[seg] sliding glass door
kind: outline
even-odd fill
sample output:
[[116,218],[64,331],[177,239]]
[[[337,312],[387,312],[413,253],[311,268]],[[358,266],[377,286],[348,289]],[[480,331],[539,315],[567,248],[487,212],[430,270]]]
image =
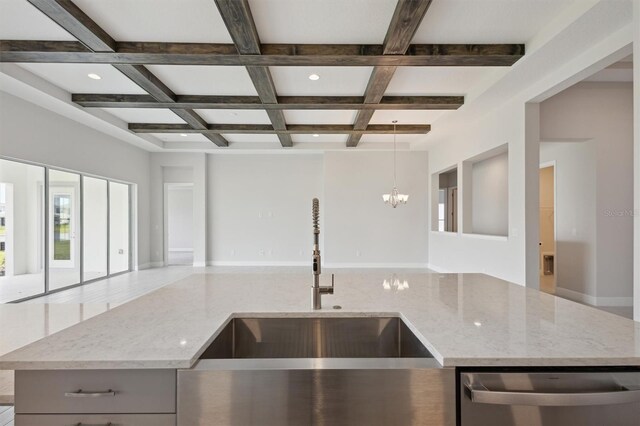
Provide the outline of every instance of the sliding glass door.
[[45,291],[44,256],[45,201],[44,196],[45,168],[6,160],[0,158],[0,304],[40,294]]
[[131,185],[67,171],[0,158],[0,303],[22,300],[131,270]]
[[80,220],[80,206],[81,202],[80,187],[80,174],[50,169],[48,182],[49,204],[49,224],[48,228],[49,244],[49,290],[55,290],[80,283],[80,235],[81,231]]

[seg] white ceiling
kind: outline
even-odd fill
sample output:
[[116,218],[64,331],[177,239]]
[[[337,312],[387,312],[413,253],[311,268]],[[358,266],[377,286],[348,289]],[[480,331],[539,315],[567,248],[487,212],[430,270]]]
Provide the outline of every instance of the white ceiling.
[[25,0],[0,0],[0,39],[27,40],[48,40],[71,41],[76,40],[73,36],[64,30]]
[[169,109],[141,108],[104,108],[104,110],[128,123],[170,123],[181,124],[186,123]]
[[262,110],[211,110],[213,109],[204,110],[195,110],[198,114],[208,122],[214,124],[214,123],[241,124],[269,124],[271,123],[266,111]]
[[572,3],[580,0],[434,0],[420,26],[413,40],[414,43],[456,43],[469,44],[492,43],[524,43],[532,39],[537,32]]
[[393,0],[250,0],[249,2],[259,36],[262,43],[291,43],[382,44],[397,2]]
[[[382,43],[397,0],[249,0],[258,32],[263,43]],[[434,0],[417,33],[413,43],[525,43],[575,0]],[[200,42],[232,43],[213,0],[74,0],[76,4],[117,41]],[[372,67],[293,67],[269,67],[279,96],[363,96]],[[386,95],[465,95],[504,69],[492,67],[399,67],[388,88]],[[245,67],[149,65],[148,69],[178,95],[224,95],[257,96]],[[109,65],[63,64],[20,64],[26,69],[70,93],[96,93],[141,94],[145,92]],[[0,39],[73,40],[75,39],[24,0],[0,0]],[[352,124],[357,112],[350,110],[324,111],[286,110],[284,114],[288,124]],[[377,110],[372,117],[371,123],[382,124],[397,120],[402,124],[437,124],[438,120],[457,113],[453,111],[395,111]],[[209,123],[269,124],[268,116],[264,110],[196,110]],[[125,122],[178,123],[184,122],[168,109],[104,109]],[[258,142],[267,144],[278,143],[277,135],[224,135],[232,143]],[[292,135],[294,142],[326,142],[345,143],[347,135]],[[154,135],[162,141],[208,141],[201,135],[193,134],[183,137],[178,134]],[[363,135],[362,143],[392,142],[392,135]],[[398,135],[398,143],[424,140],[426,135]],[[102,80],[88,79],[87,73],[97,73]],[[321,78],[315,82],[308,79],[309,74],[318,74]]]
[[176,94],[187,95],[227,95],[258,96],[255,88],[245,68],[234,66],[225,67],[221,66],[194,66],[150,65],[146,67],[154,74]]
[[[119,71],[110,65],[98,64],[58,64],[36,63],[18,64],[24,68],[61,88],[72,93],[109,93],[132,94],[146,94],[146,92]],[[95,80],[88,77],[88,73],[94,73],[100,76],[101,80]]]
[[100,0],[74,0],[77,6],[96,22],[113,38],[118,41],[192,42],[203,43],[231,43],[232,41],[213,0]]
[[[273,80],[278,94],[282,96],[363,96],[373,67],[299,67],[270,67]],[[314,81],[309,79],[310,74],[317,74],[320,78]]]

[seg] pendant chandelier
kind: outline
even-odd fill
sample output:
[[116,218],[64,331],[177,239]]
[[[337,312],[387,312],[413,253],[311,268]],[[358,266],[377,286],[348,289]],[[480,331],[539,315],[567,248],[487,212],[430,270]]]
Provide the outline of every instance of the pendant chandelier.
[[402,194],[398,192],[396,181],[396,167],[397,169],[396,160],[396,128],[397,120],[393,120],[394,132],[394,149],[393,162],[394,182],[392,191],[388,194],[383,194],[382,196],[385,203],[390,205],[395,208],[400,204],[406,204],[408,200],[409,195]]

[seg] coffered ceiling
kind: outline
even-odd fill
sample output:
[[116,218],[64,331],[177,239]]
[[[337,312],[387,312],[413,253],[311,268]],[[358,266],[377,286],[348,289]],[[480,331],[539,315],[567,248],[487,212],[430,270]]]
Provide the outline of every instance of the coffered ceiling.
[[[398,142],[422,141],[438,120],[464,106],[465,96],[494,73],[502,72],[524,55],[525,46],[547,22],[562,12],[572,0],[145,0],[0,0],[0,61],[15,63],[73,95],[73,100],[88,109],[101,108],[129,124],[130,130],[166,142],[199,142],[206,149],[256,143],[287,148],[322,143],[355,149],[392,140],[392,120],[398,120]],[[100,80],[89,79],[88,74],[98,74]],[[308,78],[314,73],[320,77],[315,81]]]

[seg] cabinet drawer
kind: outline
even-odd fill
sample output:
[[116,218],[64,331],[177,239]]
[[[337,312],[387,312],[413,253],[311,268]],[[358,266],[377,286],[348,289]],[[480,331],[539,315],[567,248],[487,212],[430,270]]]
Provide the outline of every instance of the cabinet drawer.
[[25,370],[16,372],[15,383],[15,410],[17,414],[96,413],[175,413],[176,370]]
[[81,414],[31,415],[19,414],[15,416],[15,426],[77,426],[77,425],[90,426],[176,426],[176,421],[175,415],[171,414],[99,414],[95,415]]

